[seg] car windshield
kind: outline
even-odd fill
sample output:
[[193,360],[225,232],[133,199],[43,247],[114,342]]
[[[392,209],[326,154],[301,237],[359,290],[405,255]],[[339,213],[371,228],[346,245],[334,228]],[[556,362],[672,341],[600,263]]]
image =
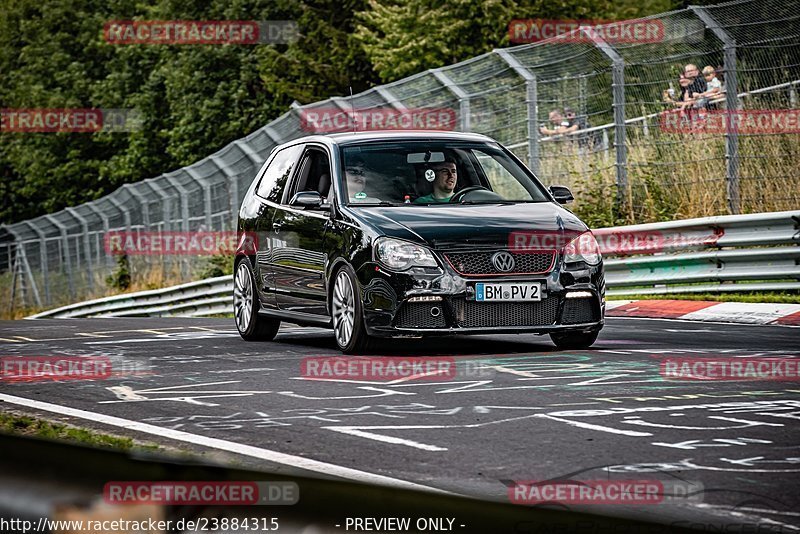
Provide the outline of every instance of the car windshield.
[[346,146],[342,150],[343,171],[343,202],[354,206],[399,205],[418,206],[422,205],[539,202],[550,201],[544,188],[532,174],[498,145],[493,143],[441,141],[395,141]]

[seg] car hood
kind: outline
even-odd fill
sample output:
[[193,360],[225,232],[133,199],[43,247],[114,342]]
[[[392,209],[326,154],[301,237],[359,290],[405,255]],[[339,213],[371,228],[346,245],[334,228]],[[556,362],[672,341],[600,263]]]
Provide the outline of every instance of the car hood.
[[353,210],[354,215],[365,223],[374,228],[377,234],[390,236],[426,244],[435,248],[458,246],[507,245],[513,233],[542,233],[559,235],[573,235],[584,231],[588,228],[578,217],[560,206],[550,202],[537,203],[523,203],[511,205],[485,204],[479,205],[376,207],[360,207]]

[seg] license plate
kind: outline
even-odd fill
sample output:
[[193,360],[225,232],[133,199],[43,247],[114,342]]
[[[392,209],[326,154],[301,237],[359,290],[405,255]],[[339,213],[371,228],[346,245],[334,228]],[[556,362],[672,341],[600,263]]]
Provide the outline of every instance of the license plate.
[[494,301],[541,301],[541,283],[523,282],[525,283],[485,283],[476,283],[475,288],[475,300],[487,302]]

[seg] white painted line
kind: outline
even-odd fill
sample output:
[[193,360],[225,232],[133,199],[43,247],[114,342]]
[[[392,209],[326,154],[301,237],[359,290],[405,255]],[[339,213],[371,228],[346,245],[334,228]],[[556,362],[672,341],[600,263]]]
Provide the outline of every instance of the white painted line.
[[606,432],[623,435],[638,437],[652,436],[653,434],[650,433],[615,429],[610,427],[566,419],[545,414],[536,414],[534,417],[544,418],[565,423],[575,427]]
[[680,319],[699,321],[726,321],[738,323],[761,324],[767,324],[773,321],[800,311],[800,304],[768,303],[749,303],[723,302],[710,307],[680,316]]
[[606,300],[606,311],[628,304],[635,301],[629,300]]
[[404,445],[431,452],[447,451],[448,449],[434,445],[430,445],[403,438],[401,438],[368,432],[361,429],[365,428],[391,429],[422,428],[445,428],[443,427],[437,427],[421,426],[417,427],[411,426],[393,427],[389,426],[385,427],[356,427],[352,426],[340,427],[330,426],[332,427],[322,427],[330,430],[342,433],[386,443]]
[[260,459],[279,464],[342,478],[362,483],[443,494],[455,495],[454,493],[407,481],[306,458],[270,450],[157,426],[126,419],[110,416],[0,393],[0,401],[54,413],[88,420],[104,424],[220,450]]
[[[699,321],[689,319],[679,318],[675,319],[671,318],[658,318],[642,317],[620,316],[606,316],[606,321],[611,320],[615,321],[620,320],[649,321],[663,321],[687,323],[693,323],[695,324]],[[800,325],[790,325],[771,323],[766,325],[754,323],[734,323],[730,321],[718,320],[704,320],[703,324],[716,324],[726,326],[746,326],[761,327],[766,326],[788,328],[800,328]]]

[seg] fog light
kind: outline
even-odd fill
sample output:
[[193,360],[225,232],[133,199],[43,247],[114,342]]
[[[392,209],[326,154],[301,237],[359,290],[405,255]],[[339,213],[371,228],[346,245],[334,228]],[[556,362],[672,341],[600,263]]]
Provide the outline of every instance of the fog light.
[[408,299],[408,302],[424,302],[441,301],[443,297],[435,296],[415,296],[417,297],[412,297]]
[[591,292],[587,291],[573,291],[566,293],[565,298],[569,299],[576,298],[591,298],[595,295]]

